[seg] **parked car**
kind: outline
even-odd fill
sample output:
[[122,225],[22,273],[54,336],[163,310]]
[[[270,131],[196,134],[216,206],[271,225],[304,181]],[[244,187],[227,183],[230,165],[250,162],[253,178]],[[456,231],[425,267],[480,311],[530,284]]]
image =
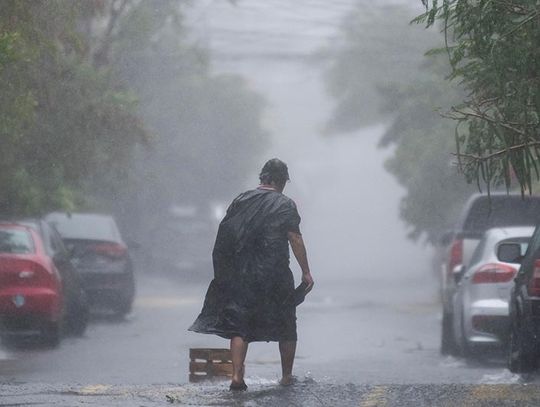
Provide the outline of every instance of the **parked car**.
[[[519,267],[520,256],[524,254],[534,230],[533,226],[525,227],[494,228],[485,232],[471,258],[470,265],[463,269],[462,274],[454,274],[457,285],[456,293],[453,299],[453,329],[455,336],[455,341],[461,354],[466,357],[481,355],[487,347],[505,345],[509,335],[509,306],[510,294],[514,279]],[[519,256],[508,258],[508,248],[510,244],[514,244],[520,248]]]
[[[510,307],[510,337],[508,349],[508,369],[515,373],[525,373],[536,369],[540,350],[540,226],[537,226],[531,239],[526,253],[521,259],[521,265],[514,281],[514,285],[511,292]],[[517,246],[509,246],[508,251],[510,257],[517,254]]]
[[69,259],[69,255],[58,233],[46,223],[40,220],[26,220],[22,221],[0,223],[0,317],[2,325],[1,331],[4,338],[17,334],[39,333],[50,346],[57,346],[64,330],[81,336],[86,329],[88,321],[88,303],[77,274]]
[[459,354],[459,348],[455,340],[455,335],[453,331],[453,299],[456,289],[454,274],[462,272],[463,265],[468,264],[475,249],[485,231],[491,228],[513,226],[524,226],[535,225],[540,219],[540,196],[528,196],[501,194],[491,194],[491,196],[476,194],[471,197],[464,207],[455,228],[447,233],[443,237],[439,246],[436,250],[437,264],[440,264],[441,282],[442,321],[441,332],[441,353],[446,354]]
[[95,308],[108,308],[120,315],[130,313],[135,293],[135,285],[133,267],[128,248],[122,237],[115,221],[111,216],[105,215],[81,213],[68,214],[64,213],[52,213],[46,216],[46,220],[56,227],[71,254],[75,266],[81,277],[83,285],[88,295],[91,306]]

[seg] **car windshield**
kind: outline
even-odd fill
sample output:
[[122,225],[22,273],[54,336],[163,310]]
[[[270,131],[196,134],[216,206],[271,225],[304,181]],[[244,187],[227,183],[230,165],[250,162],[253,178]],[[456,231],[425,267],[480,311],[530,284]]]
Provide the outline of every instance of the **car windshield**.
[[493,227],[510,226],[524,226],[536,224],[540,217],[540,199],[527,198],[523,199],[519,196],[505,196],[501,197],[493,196],[490,201],[487,197],[483,197],[474,202],[465,220],[463,230],[474,232],[484,232],[488,229]]
[[0,253],[21,254],[28,254],[34,252],[34,246],[32,238],[30,234],[26,230],[13,228],[0,228]]
[[121,240],[118,230],[113,220],[109,217],[96,215],[73,215],[70,217],[64,215],[58,216],[52,215],[48,217],[48,221],[53,224],[64,239],[74,239],[97,240],[120,242]]

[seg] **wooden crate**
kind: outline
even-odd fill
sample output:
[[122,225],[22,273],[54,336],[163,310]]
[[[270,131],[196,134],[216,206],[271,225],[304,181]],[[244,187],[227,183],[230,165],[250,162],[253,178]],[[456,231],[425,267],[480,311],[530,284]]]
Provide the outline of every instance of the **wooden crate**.
[[189,378],[190,382],[197,382],[205,380],[223,379],[227,379],[231,377],[233,372],[231,354],[229,349],[203,348],[191,348],[190,353]]

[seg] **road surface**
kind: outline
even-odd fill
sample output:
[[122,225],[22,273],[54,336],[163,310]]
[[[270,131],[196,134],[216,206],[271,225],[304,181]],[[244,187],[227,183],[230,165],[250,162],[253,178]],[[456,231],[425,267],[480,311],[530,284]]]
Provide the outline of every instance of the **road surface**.
[[[319,281],[312,295],[299,308],[299,346],[295,372],[299,379],[298,385],[286,389],[279,386],[279,355],[275,344],[257,343],[250,347],[247,362],[247,383],[250,389],[246,394],[233,396],[227,390],[227,382],[188,384],[188,351],[190,347],[227,347],[226,341],[216,337],[187,332],[187,328],[200,310],[206,284],[184,284],[177,280],[159,276],[139,275],[138,294],[133,313],[121,322],[104,314],[95,316],[84,338],[67,338],[58,349],[50,350],[30,341],[23,346],[0,350],[3,358],[0,362],[0,406],[33,404],[38,405],[106,405],[141,406],[162,405],[169,400],[181,405],[237,405],[254,406],[287,405],[347,405],[378,406],[389,405],[534,405],[540,401],[540,388],[536,377],[522,377],[508,373],[500,358],[469,362],[440,355],[438,350],[440,317],[435,285],[429,278],[407,277],[386,281],[364,279],[333,282]],[[389,286],[393,287],[391,296],[385,295]]]

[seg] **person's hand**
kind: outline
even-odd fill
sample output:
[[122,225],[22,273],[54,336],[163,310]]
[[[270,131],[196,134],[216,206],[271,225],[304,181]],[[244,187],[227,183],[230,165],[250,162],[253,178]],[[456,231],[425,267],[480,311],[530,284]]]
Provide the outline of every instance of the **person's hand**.
[[302,282],[306,284],[307,284],[306,290],[306,294],[310,292],[312,289],[314,285],[314,281],[311,275],[311,273],[307,272],[309,273],[303,273],[302,276]]

